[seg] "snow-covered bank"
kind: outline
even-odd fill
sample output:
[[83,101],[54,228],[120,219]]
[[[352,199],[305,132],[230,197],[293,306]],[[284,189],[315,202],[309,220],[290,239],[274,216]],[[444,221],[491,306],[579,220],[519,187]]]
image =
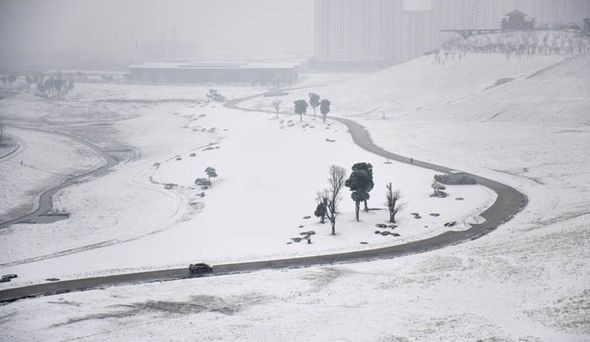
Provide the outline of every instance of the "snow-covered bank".
[[[460,66],[437,67],[438,84],[426,73],[433,61],[428,56],[369,77],[312,90],[332,100],[336,114],[361,113],[365,104],[382,103],[392,111],[368,113],[354,118],[368,127],[378,144],[392,151],[487,176],[519,188],[529,196],[529,207],[509,222],[483,238],[446,249],[390,260],[296,270],[271,271],[152,284],[120,287],[27,300],[0,307],[7,337],[14,339],[146,340],[177,339],[246,340],[475,341],[586,341],[590,335],[589,312],[590,238],[588,144],[588,74],[584,57],[528,79],[524,77],[553,64],[557,59],[506,62],[503,56],[484,55],[465,59]],[[265,252],[243,242],[262,233],[262,227],[251,223],[270,219],[265,241],[302,252],[334,239],[316,234],[313,244],[285,244],[287,238],[311,226],[302,216],[311,213],[315,192],[325,185],[325,167],[336,161],[346,167],[359,160],[347,134],[336,124],[328,129],[306,117],[312,128],[295,123],[281,126],[270,114],[238,113],[211,107],[202,118],[189,124],[189,131],[216,128],[216,132],[225,132],[215,148],[191,157],[189,151],[164,150],[166,138],[149,145],[145,128],[132,137],[137,122],[128,121],[128,136],[154,148],[153,161],[162,163],[150,173],[157,182],[175,181],[183,189],[190,185],[192,170],[199,173],[207,166],[215,166],[220,176],[206,193],[203,212],[169,230],[126,244],[129,254],[116,254],[114,247],[77,254],[69,258],[57,258],[23,266],[22,270],[35,276],[59,267],[68,276],[85,266],[92,270],[114,259],[131,266],[149,258],[148,251],[159,257],[156,262],[173,263],[170,251],[183,258],[199,257],[195,242],[209,237],[197,233],[202,228],[248,256]],[[402,187],[408,206],[420,201],[426,209],[407,208],[399,222],[415,231],[424,223],[408,216],[411,211],[420,211],[425,220],[431,207],[440,203],[451,214],[451,203],[427,201],[429,173],[362,155],[362,160],[374,163],[376,178],[386,175],[374,189],[375,197],[388,180]],[[359,225],[352,221],[352,202],[344,197],[337,238],[350,236],[356,246]],[[281,221],[295,222],[284,236],[278,234]],[[503,77],[514,78],[512,82],[485,90]],[[368,227],[379,212],[361,216]],[[172,127],[171,144],[184,131]],[[316,162],[315,152],[336,159]],[[268,105],[270,98],[252,100],[253,105]],[[304,99],[310,88],[289,96]],[[182,111],[171,109],[167,118],[184,115]],[[222,253],[213,246],[206,245],[205,253]],[[416,108],[422,93],[428,106]],[[254,196],[254,188],[263,188],[265,196]],[[185,241],[168,238],[180,231]],[[156,106],[153,111],[161,115],[164,110]],[[295,179],[288,188],[285,179]],[[283,203],[291,203],[284,212]],[[287,177],[284,168],[293,172]]]
[[[51,109],[45,116],[75,130],[75,125],[65,123],[95,119],[85,114],[94,109],[114,114],[107,123],[97,115],[100,126],[85,131],[107,150],[113,145],[133,145],[141,157],[118,166],[109,174],[92,181],[67,188],[55,200],[56,206],[71,213],[70,219],[43,225],[19,225],[3,236],[2,259],[5,273],[18,273],[20,278],[2,286],[17,286],[53,277],[64,279],[117,272],[183,266],[198,259],[217,263],[311,255],[370,248],[403,243],[437,235],[449,229],[460,230],[481,219],[477,216],[495,200],[495,194],[482,186],[457,186],[447,188],[450,196],[444,199],[430,197],[433,172],[388,162],[355,146],[348,132],[338,124],[323,124],[319,118],[306,117],[302,124],[297,117],[283,116],[278,120],[269,114],[234,111],[193,97],[194,102],[172,101],[142,103],[142,99],[171,97],[176,88],[145,97],[145,87],[113,87],[106,98],[101,85],[94,94],[90,89],[82,89],[70,108],[64,102],[59,107],[65,114],[60,116]],[[369,205],[381,209],[362,214],[360,223],[354,222],[354,206],[347,189],[343,190],[336,236],[330,236],[329,224],[321,225],[313,215],[316,193],[326,187],[327,170],[331,164],[342,165],[347,169],[360,160],[374,165],[375,185]],[[398,237],[375,235],[376,224],[387,222],[388,216],[385,208],[385,185],[390,182],[401,191],[406,208],[398,215]],[[220,175],[209,190],[203,191],[193,183],[208,166],[214,166]],[[312,244],[292,242],[305,231],[314,231]],[[68,237],[49,244],[38,243],[54,236]],[[76,117],[76,109],[86,105],[89,109]],[[192,92],[186,89],[179,92],[181,97]],[[447,222],[458,222],[452,227],[445,227]],[[32,106],[25,97],[23,107]],[[106,124],[108,134],[100,132]],[[12,99],[11,106],[15,108],[17,99]],[[129,96],[132,101],[118,101]],[[99,97],[100,102],[88,102]],[[422,216],[414,219],[413,212]]]

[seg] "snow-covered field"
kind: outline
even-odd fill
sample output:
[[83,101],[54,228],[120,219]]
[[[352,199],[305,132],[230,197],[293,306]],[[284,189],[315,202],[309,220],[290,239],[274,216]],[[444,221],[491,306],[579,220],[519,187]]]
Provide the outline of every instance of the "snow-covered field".
[[[158,92],[158,87],[152,87],[153,96],[147,96],[144,86],[113,87],[107,91],[96,85],[84,85],[71,108],[61,104],[59,111],[68,110],[68,115],[61,116],[49,109],[43,117],[46,122],[55,117],[65,130],[75,130],[78,125],[66,124],[86,117],[76,118],[76,109],[91,99],[99,99],[100,110],[129,113],[122,118],[100,123],[109,125],[108,142],[100,142],[100,131],[91,130],[95,141],[110,150],[109,144],[133,146],[142,157],[116,167],[115,172],[65,189],[55,197],[56,210],[72,213],[69,219],[47,224],[18,224],[2,235],[3,273],[17,273],[20,277],[3,286],[18,286],[52,277],[64,279],[116,272],[182,266],[199,260],[216,263],[318,254],[397,244],[439,234],[447,229],[445,222],[459,222],[453,229],[460,230],[479,220],[478,215],[495,200],[495,194],[482,186],[455,186],[448,189],[450,195],[447,199],[430,198],[433,172],[388,162],[356,147],[343,126],[307,117],[302,124],[296,116],[282,116],[278,120],[272,115],[236,111],[199,101],[191,102],[141,104],[146,100],[170,98],[177,90],[181,99],[200,89],[175,89]],[[329,224],[321,225],[313,215],[316,193],[326,187],[327,169],[334,164],[349,168],[359,160],[374,164],[375,185],[371,207],[384,208],[386,184],[390,182],[401,191],[406,208],[398,216],[400,237],[375,235],[376,224],[387,222],[387,211],[381,210],[361,215],[362,223],[353,222],[354,207],[347,190],[343,191],[336,237],[331,236]],[[214,166],[220,175],[209,190],[204,191],[194,185],[195,178],[203,177],[206,166]],[[316,232],[311,243],[292,243],[292,239],[309,230]],[[49,244],[44,242],[55,236],[68,237]],[[6,106],[14,110],[18,98],[12,98]],[[23,100],[23,107],[32,106],[28,97]],[[413,219],[412,212],[421,213],[422,219]],[[123,98],[139,101],[117,101]]]
[[[394,152],[490,177],[516,187],[528,195],[530,203],[523,212],[491,234],[472,242],[423,254],[382,261],[294,270],[270,271],[151,284],[118,287],[25,300],[0,307],[0,325],[9,340],[220,340],[483,341],[582,341],[590,339],[590,243],[590,188],[589,55],[578,57],[530,78],[535,72],[562,60],[558,56],[506,61],[503,55],[473,55],[456,64],[440,66],[427,56],[371,75],[297,91],[282,99],[285,106],[313,91],[332,100],[334,114],[350,117],[366,126],[378,145]],[[469,220],[493,201],[493,195],[481,187],[451,187],[449,199],[428,198],[433,172],[386,162],[355,147],[344,128],[305,116],[303,125],[296,116],[274,120],[273,115],[235,111],[200,102],[90,102],[97,99],[202,98],[206,90],[167,87],[82,85],[70,112],[25,97],[0,101],[0,113],[47,125],[59,121],[71,132],[78,130],[77,108],[88,114],[100,106],[109,120],[100,119],[98,115],[84,115],[110,125],[108,130],[90,137],[95,144],[134,146],[142,157],[118,166],[113,173],[64,190],[55,205],[72,213],[71,219],[41,226],[19,225],[1,233],[2,260],[18,264],[1,268],[3,273],[20,273],[13,287],[53,276],[66,278],[124,270],[181,265],[197,259],[214,263],[281,256],[294,256],[398,243],[439,233],[443,222]],[[329,228],[302,217],[313,213],[315,192],[325,187],[328,165],[337,164],[348,168],[359,160],[373,163],[376,183],[369,206],[382,207],[384,185],[391,181],[402,193],[407,206],[400,214],[399,240],[373,235],[375,223],[385,221],[385,211],[361,214],[362,223],[353,222],[353,204],[344,191],[336,237],[329,236]],[[219,176],[202,199],[192,183],[208,165],[216,168]],[[108,246],[22,264],[18,261],[113,240]],[[316,230],[312,244],[286,244],[301,231]],[[244,105],[268,110],[271,98],[256,98]],[[227,97],[247,95],[253,90],[219,89]],[[501,78],[512,78],[511,82],[491,88]],[[421,212],[423,220],[413,220],[410,212]],[[47,105],[36,115],[29,109]],[[168,190],[162,186],[167,183],[177,184]]]

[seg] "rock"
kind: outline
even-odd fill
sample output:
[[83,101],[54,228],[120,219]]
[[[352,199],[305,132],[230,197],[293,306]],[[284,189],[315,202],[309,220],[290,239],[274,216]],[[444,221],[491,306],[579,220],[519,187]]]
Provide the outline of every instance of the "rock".
[[395,224],[391,224],[387,226],[388,228],[393,229],[397,228],[399,226]]
[[377,230],[373,232],[376,234],[381,234],[381,231]]
[[400,237],[401,235],[397,233],[391,233],[392,236],[396,237]]
[[297,237],[295,238],[291,238],[292,241],[298,243],[303,239]]
[[462,197],[457,197],[456,200],[458,201],[462,201],[465,199]]
[[310,216],[304,216],[303,219],[306,220],[304,219],[309,219],[312,217]]
[[197,156],[196,155],[195,153],[192,153],[188,156],[193,157]]
[[374,225],[379,228],[387,228],[387,225],[379,223],[379,224]]
[[359,243],[365,245],[369,243],[364,241],[363,241]]
[[299,225],[299,228],[303,228],[305,226],[303,225]]
[[430,213],[430,215],[436,217],[440,216],[440,214],[438,213]]

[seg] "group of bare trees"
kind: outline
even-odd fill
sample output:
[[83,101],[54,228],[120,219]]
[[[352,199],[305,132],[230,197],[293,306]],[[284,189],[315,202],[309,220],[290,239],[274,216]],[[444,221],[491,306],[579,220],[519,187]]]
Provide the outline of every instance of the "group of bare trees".
[[[345,169],[339,166],[334,165],[329,168],[328,188],[318,192],[316,209],[314,215],[320,218],[320,223],[324,224],[326,217],[331,224],[332,235],[336,235],[335,228],[338,211],[337,206],[342,188],[346,186],[351,190],[351,197],[355,204],[355,210],[356,220],[359,221],[360,202],[364,201],[365,211],[369,211],[366,201],[370,198],[369,193],[374,186],[372,169],[372,165],[368,163],[355,163],[352,168],[353,171],[348,179],[346,179],[347,174]],[[389,214],[389,223],[395,223],[395,216],[401,210],[402,205],[399,201],[401,197],[399,190],[393,190],[391,183],[386,186],[386,204]]]
[[11,75],[4,76],[0,78],[3,84],[7,84],[12,85],[17,79],[17,75],[15,74],[9,74]]
[[509,59],[513,56],[520,58],[524,56],[528,58],[538,55],[546,56],[551,55],[556,55],[571,56],[584,53],[589,49],[589,41],[574,33],[567,32],[529,31],[531,32],[510,32],[499,34],[489,34],[476,36],[465,39],[452,40],[444,44],[440,50],[434,51],[433,55],[437,64],[445,65],[450,62],[461,61],[468,53],[491,54],[503,54]]

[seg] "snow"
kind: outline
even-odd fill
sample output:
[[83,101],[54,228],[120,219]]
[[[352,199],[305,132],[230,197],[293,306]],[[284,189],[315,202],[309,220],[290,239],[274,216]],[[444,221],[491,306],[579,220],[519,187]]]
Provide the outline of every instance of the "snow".
[[[206,261],[213,264],[251,260],[302,256],[393,245],[437,235],[448,229],[443,223],[457,221],[453,230],[461,230],[481,220],[478,215],[495,200],[495,194],[482,186],[455,186],[448,189],[450,196],[444,199],[430,197],[433,172],[395,163],[388,164],[381,158],[367,153],[354,145],[344,126],[332,123],[324,124],[319,118],[307,117],[300,123],[298,116],[282,116],[278,121],[274,115],[238,112],[196,100],[194,104],[167,102],[142,107],[133,102],[127,103],[99,102],[101,108],[114,113],[116,108],[132,115],[109,121],[110,128],[109,141],[101,143],[106,150],[115,148],[109,145],[132,145],[142,157],[117,166],[115,171],[91,181],[68,187],[56,197],[56,208],[72,213],[69,219],[44,225],[44,230],[33,224],[19,224],[2,236],[3,272],[19,274],[19,278],[2,286],[16,286],[38,282],[51,277],[65,279],[117,272],[183,266],[195,261]],[[342,165],[348,169],[359,160],[374,164],[375,186],[369,206],[384,209],[386,183],[391,182],[401,191],[406,207],[398,216],[400,237],[375,235],[376,223],[386,223],[388,216],[385,209],[361,215],[362,223],[354,223],[354,206],[347,189],[343,190],[336,237],[331,236],[329,224],[319,225],[313,215],[316,193],[327,187],[327,170],[331,164]],[[205,192],[194,185],[195,178],[203,176],[207,166],[216,167],[219,176]],[[315,231],[311,243],[288,243],[305,231]],[[143,86],[110,97],[135,97],[146,91]],[[77,101],[82,102],[97,96],[84,88]],[[39,244],[55,235],[68,237],[49,244]],[[75,103],[65,116],[75,117],[74,111],[79,105]],[[421,213],[422,219],[413,219],[412,212]],[[98,134],[93,130],[96,142],[100,141]],[[428,213],[440,213],[437,218]]]
[[[529,196],[529,205],[511,221],[478,240],[437,251],[388,260],[333,266],[260,272],[159,283],[124,286],[24,300],[0,307],[0,324],[8,340],[185,340],[337,340],[384,341],[449,340],[455,341],[500,340],[585,341],[590,335],[589,309],[590,241],[589,164],[590,128],[588,124],[590,63],[587,54],[534,74],[563,60],[558,57],[536,57],[532,60],[506,60],[504,56],[472,54],[458,64],[439,66],[429,55],[375,74],[293,92],[282,100],[287,111],[292,99],[306,98],[309,90],[331,99],[335,115],[347,116],[368,128],[377,144],[394,152],[481,175],[515,186]],[[73,108],[99,105],[113,113],[126,114],[111,123],[115,132],[108,135],[115,142],[136,146],[142,158],[117,167],[116,172],[67,189],[59,199],[73,214],[70,220],[47,224],[58,233],[72,233],[74,222],[94,222],[100,230],[71,240],[81,246],[109,237],[130,241],[68,255],[1,268],[3,273],[20,273],[15,283],[4,286],[23,285],[53,274],[65,278],[144,268],[182,265],[197,258],[213,263],[360,248],[359,240],[369,241],[369,248],[392,242],[373,234],[375,222],[382,222],[385,212],[361,213],[362,224],[353,223],[353,205],[344,190],[336,237],[304,216],[313,212],[315,192],[325,186],[327,166],[336,163],[349,169],[354,161],[372,162],[377,183],[369,206],[382,206],[384,185],[391,181],[402,190],[407,207],[400,215],[402,238],[412,239],[439,233],[436,229],[417,231],[438,222],[426,213],[437,211],[444,215],[439,221],[470,219],[493,201],[493,195],[479,187],[449,187],[450,198],[442,200],[428,197],[433,172],[383,161],[354,147],[344,127],[305,117],[304,128],[296,115],[281,124],[270,114],[240,112],[202,103],[83,103],[90,98],[178,98],[207,92],[182,88],[94,85],[82,90]],[[21,225],[1,238],[3,248],[2,260],[16,260],[33,255],[32,241],[40,230]],[[219,175],[203,199],[197,199],[191,181],[208,166],[216,167]],[[111,220],[103,225],[95,207],[106,205],[125,223],[112,229]],[[316,230],[313,244],[285,244],[302,230]],[[0,109],[38,106],[23,98],[0,101]],[[268,109],[272,99],[260,97],[246,103],[250,107]],[[170,228],[150,235],[161,223],[148,224],[167,215]],[[58,241],[42,253],[58,252],[64,248]],[[50,115],[51,120],[75,119],[73,114]],[[86,197],[102,198],[105,202],[83,205]],[[489,89],[499,79],[507,77],[515,80]],[[156,183],[177,183],[171,192]],[[237,89],[219,89],[221,94],[237,95]],[[413,210],[422,213],[422,222],[410,217]],[[167,196],[174,196],[180,205],[172,205]],[[138,206],[118,205],[132,201],[138,201]],[[203,203],[194,208],[189,204],[195,200]],[[175,215],[170,213],[174,207],[182,209]],[[22,245],[23,252],[9,246]],[[453,200],[462,195],[467,201]],[[48,242],[50,235],[38,238]],[[220,149],[202,150],[215,145]]]

